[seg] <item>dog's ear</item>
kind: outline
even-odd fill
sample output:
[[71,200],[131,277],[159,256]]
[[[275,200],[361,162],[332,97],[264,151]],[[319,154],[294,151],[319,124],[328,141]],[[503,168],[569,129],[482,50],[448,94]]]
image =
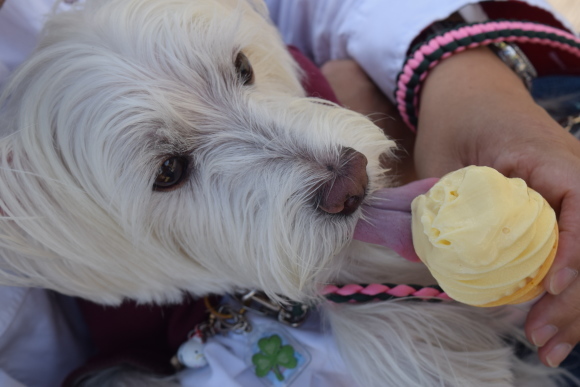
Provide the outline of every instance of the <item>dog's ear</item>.
[[[107,273],[89,260],[94,258],[92,253],[103,241],[98,242],[86,236],[95,233],[95,229],[90,226],[88,218],[93,214],[93,221],[97,223],[107,222],[94,213],[94,205],[84,199],[84,193],[69,184],[70,177],[57,178],[49,173],[57,162],[42,159],[48,155],[32,154],[39,153],[39,148],[29,151],[21,145],[27,142],[22,138],[32,135],[20,130],[0,140],[0,285],[50,288],[62,293],[80,296],[104,303],[114,304],[120,302],[123,291],[107,284]],[[109,237],[111,245],[117,242],[111,236],[116,230],[112,230],[103,237],[106,242]],[[47,166],[43,169],[38,167],[43,162]]]
[[[37,177],[29,168],[25,155],[15,154],[14,149],[19,133],[13,133],[12,135],[6,136],[0,140],[0,285],[19,286],[31,286],[38,287],[47,285],[41,280],[41,270],[32,257],[48,256],[49,254],[33,241],[30,232],[34,233],[34,219],[44,217],[43,205],[40,193],[42,189]],[[33,203],[33,197],[38,198],[37,203]]]

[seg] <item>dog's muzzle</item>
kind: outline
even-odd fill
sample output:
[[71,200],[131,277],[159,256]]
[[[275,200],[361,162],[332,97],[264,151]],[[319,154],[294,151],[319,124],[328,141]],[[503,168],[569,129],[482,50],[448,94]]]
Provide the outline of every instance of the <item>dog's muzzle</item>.
[[344,148],[341,153],[340,166],[327,165],[327,169],[335,176],[319,188],[316,196],[318,208],[327,213],[332,214],[350,215],[359,208],[365,196],[368,183],[368,177],[366,171],[367,159],[363,154],[358,152],[351,148]]

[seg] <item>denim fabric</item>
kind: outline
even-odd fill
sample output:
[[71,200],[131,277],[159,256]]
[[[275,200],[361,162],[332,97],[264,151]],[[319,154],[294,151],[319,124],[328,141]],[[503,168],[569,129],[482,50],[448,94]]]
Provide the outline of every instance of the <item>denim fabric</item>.
[[[573,349],[573,350],[566,360],[560,366],[571,372],[575,376],[580,379],[580,344]],[[578,384],[570,381],[567,387],[578,387]]]
[[[532,88],[532,94],[537,103],[546,109],[551,116],[563,126],[566,126],[572,119],[576,118],[576,122],[580,120],[580,76],[551,76],[535,79]],[[577,123],[572,126],[571,133],[580,139],[580,122]]]

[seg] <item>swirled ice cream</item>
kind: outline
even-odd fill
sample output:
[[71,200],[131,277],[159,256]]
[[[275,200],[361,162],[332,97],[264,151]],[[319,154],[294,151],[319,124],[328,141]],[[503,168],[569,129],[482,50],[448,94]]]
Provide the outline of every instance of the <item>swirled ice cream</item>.
[[492,168],[471,166],[446,175],[425,194],[417,197],[412,204],[412,223],[413,245],[418,256],[426,264],[441,287],[451,298],[464,303],[479,306],[492,306],[525,302],[539,295],[543,291],[542,282],[554,258],[558,241],[558,230],[554,211],[540,194],[526,186],[523,180],[516,178],[507,178]]

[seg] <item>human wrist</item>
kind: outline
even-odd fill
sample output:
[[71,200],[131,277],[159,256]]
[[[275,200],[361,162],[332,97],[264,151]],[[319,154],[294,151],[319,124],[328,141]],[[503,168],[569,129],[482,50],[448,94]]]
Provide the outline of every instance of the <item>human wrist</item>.
[[[512,135],[516,136],[521,127],[517,122],[526,122],[529,116],[534,117],[542,114],[540,107],[536,105],[519,77],[515,74],[487,48],[483,47],[463,52],[447,59],[434,68],[429,74],[422,87],[415,155],[419,176],[424,177],[446,173],[446,169],[457,168],[471,164],[482,164],[489,165],[496,162],[500,155],[494,153],[492,149],[501,149]],[[456,160],[457,165],[450,165],[443,159]],[[483,143],[486,143],[486,152],[480,152]]]
[[488,111],[483,111],[478,107],[492,104],[499,99],[504,99],[528,103],[534,103],[529,92],[519,78],[498,58],[486,46],[466,51],[449,58],[434,68],[424,82],[420,94],[419,125],[433,127],[435,122],[441,121],[447,123],[440,129],[455,132],[462,129],[453,124],[457,119],[464,116],[464,112],[469,111],[476,114],[472,119],[480,119],[482,115],[489,115]]

